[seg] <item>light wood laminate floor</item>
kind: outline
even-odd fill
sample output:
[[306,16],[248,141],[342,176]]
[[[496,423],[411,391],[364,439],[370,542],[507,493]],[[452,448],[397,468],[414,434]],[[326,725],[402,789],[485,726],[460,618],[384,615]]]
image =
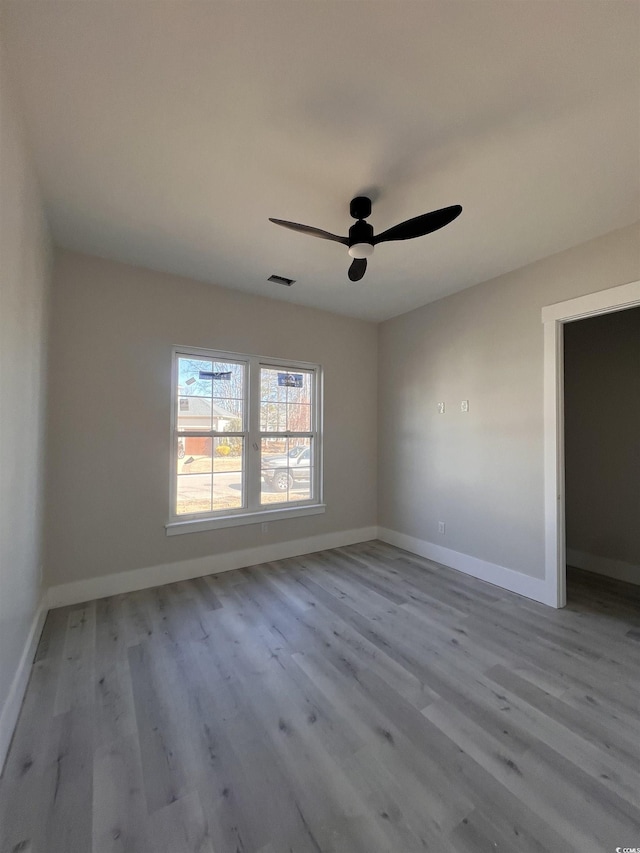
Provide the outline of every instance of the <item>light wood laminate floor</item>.
[[470,853],[613,853],[617,847],[640,847],[640,589],[579,572],[571,574],[569,607],[558,612],[381,543],[370,542],[51,611],[48,617],[0,789],[1,853],[396,853],[423,851]]

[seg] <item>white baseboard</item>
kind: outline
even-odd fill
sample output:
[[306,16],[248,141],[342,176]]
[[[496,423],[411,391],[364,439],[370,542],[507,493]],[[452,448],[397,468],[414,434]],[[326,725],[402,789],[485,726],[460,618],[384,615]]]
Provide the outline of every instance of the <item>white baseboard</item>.
[[640,585],[640,565],[631,564],[620,560],[593,555],[576,550],[567,548],[566,555],[566,564],[572,566],[619,580]]
[[50,587],[48,591],[47,604],[49,608],[65,606],[169,583],[228,571],[265,562],[273,561],[371,540],[377,538],[377,526],[329,533],[286,542],[277,543],[183,561],[112,574]]
[[551,589],[544,579],[535,578],[502,566],[413,537],[390,529],[378,527],[378,537],[383,541],[502,588],[550,606],[557,607],[556,591]]
[[42,598],[34,615],[20,660],[13,679],[7,698],[0,714],[0,773],[2,772],[13,734],[18,718],[31,671],[32,664],[47,614],[46,599],[46,593]]

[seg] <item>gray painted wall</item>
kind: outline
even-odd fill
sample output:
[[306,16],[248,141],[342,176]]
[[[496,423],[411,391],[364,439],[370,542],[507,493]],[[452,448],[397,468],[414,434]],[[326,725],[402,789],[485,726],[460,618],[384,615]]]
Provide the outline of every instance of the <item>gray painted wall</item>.
[[[544,577],[543,464],[543,329],[540,310],[543,306],[640,279],[640,228],[637,223],[381,324],[379,332],[379,525],[539,578]],[[460,401],[469,399],[469,413],[460,412]],[[437,414],[437,402],[446,402],[445,415]],[[446,534],[438,534],[438,520],[446,523]]]
[[0,716],[4,709],[41,595],[40,585],[43,458],[45,400],[45,366],[48,288],[50,268],[50,242],[35,175],[31,167],[5,70],[0,62]]
[[622,561],[637,567],[640,582],[640,307],[568,324],[565,328],[565,431],[567,548],[592,556]]
[[[376,468],[379,464],[378,521],[381,525],[540,578],[544,574],[542,385],[543,347],[542,306],[640,278],[639,227],[634,225],[381,324],[378,330],[378,374],[376,378],[376,327],[371,324],[69,252],[57,252],[54,285],[50,380],[49,480],[47,507],[47,584],[55,584],[376,524]],[[326,515],[278,522],[264,535],[257,525],[166,538],[164,530],[168,501],[169,414],[168,369],[171,346],[176,343],[320,362],[325,367],[325,491],[328,507]],[[470,412],[460,413],[460,400],[470,400]],[[446,414],[437,415],[436,403],[445,400]],[[446,522],[446,535],[437,534],[437,521]],[[375,411],[377,393],[379,438],[376,442]]]
[[[46,539],[47,544],[46,581],[52,585],[333,532],[376,524],[377,460],[376,423],[377,385],[377,332],[374,324],[70,252],[58,252],[55,263],[52,314]],[[211,348],[320,363],[324,369],[325,515],[271,522],[268,533],[262,534],[260,524],[168,537],[163,524],[168,520],[171,388],[171,348],[175,345]]]

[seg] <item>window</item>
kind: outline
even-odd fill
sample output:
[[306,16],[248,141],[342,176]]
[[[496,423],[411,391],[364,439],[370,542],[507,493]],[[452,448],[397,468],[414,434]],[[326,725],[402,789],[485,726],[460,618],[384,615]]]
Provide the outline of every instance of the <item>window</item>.
[[176,350],[174,354],[171,489],[171,513],[166,533],[171,534],[322,512],[321,498],[320,396],[320,367],[315,365],[203,350]]

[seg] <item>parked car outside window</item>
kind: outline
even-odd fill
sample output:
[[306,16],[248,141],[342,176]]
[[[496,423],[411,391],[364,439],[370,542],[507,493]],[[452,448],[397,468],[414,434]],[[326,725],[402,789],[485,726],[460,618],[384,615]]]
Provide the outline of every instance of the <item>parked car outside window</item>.
[[276,491],[285,491],[293,486],[295,482],[308,482],[310,478],[310,470],[311,453],[309,447],[302,446],[290,449],[288,454],[269,457],[263,463],[262,475],[266,483]]

